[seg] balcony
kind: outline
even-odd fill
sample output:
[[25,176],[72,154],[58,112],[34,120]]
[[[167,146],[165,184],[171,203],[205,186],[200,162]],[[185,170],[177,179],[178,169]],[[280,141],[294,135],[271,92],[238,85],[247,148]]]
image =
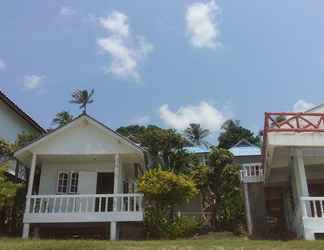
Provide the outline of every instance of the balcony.
[[105,194],[83,195],[35,195],[27,196],[26,209],[24,217],[24,223],[54,223],[91,222],[127,221],[143,221],[143,194],[137,193],[129,193],[127,194]]
[[261,163],[252,163],[250,164],[243,164],[241,169],[240,172],[241,181],[244,183],[254,183],[263,182],[264,178],[264,172]]

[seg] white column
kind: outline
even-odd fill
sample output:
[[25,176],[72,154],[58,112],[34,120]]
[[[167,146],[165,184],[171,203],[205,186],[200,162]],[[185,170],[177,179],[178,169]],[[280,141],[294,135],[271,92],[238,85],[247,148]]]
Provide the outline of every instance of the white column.
[[113,221],[111,222],[110,223],[110,240],[116,240],[117,238],[117,222]]
[[[294,150],[294,169],[296,174],[295,179],[296,177],[296,189],[299,200],[298,199],[298,204],[303,211],[303,205],[300,199],[300,197],[304,196],[308,197],[309,196],[309,192],[307,182],[307,178],[304,163],[303,157],[303,153],[302,149],[298,149],[300,148]],[[303,229],[304,235],[303,234],[305,240],[314,240],[314,233],[307,228],[306,229],[304,225],[302,225]],[[306,213],[310,213],[310,208],[309,204],[306,204]],[[304,210],[301,214],[301,217],[304,212]],[[303,224],[303,219],[302,222]]]
[[246,212],[246,216],[248,231],[248,232],[251,236],[253,232],[253,228],[251,214],[250,202],[249,198],[248,183],[243,183],[244,196],[245,202]]
[[[120,171],[120,165],[119,158],[119,154],[116,154],[115,156],[114,169],[114,194],[118,194],[119,192]],[[117,222],[115,221],[111,221],[110,224],[110,240],[116,240],[117,238]],[[115,196],[114,200],[113,209],[116,212],[118,208],[118,200]]]
[[308,186],[307,183],[307,179],[304,164],[303,157],[303,153],[301,149],[295,149],[296,163],[298,180],[300,196],[309,196]]
[[119,154],[117,154],[115,155],[114,172],[114,194],[115,194],[119,193],[119,189],[120,173],[120,169]]
[[[36,154],[33,153],[32,158],[31,166],[30,171],[28,183],[28,187],[27,191],[26,200],[25,214],[28,213],[29,213],[30,207],[30,197],[32,194],[33,185],[36,166],[36,161],[37,159]],[[30,225],[29,223],[24,223],[23,229],[23,233],[22,238],[25,239],[29,237]]]

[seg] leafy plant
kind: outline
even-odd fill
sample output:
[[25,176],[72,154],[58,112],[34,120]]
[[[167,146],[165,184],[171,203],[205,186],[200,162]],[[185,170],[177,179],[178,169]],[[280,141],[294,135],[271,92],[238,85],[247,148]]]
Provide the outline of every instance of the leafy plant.
[[166,171],[159,168],[155,168],[145,173],[143,177],[140,178],[138,185],[139,191],[144,193],[146,206],[145,207],[145,227],[149,237],[158,237],[158,238],[167,236],[169,231],[172,230],[167,226],[175,222],[173,215],[174,215],[173,211],[175,206],[179,205],[185,202],[189,202],[198,192],[193,181],[189,177],[176,174],[170,171]]
[[79,104],[79,108],[84,110],[83,111],[85,114],[87,110],[87,105],[93,103],[94,99],[93,101],[92,97],[94,93],[94,89],[92,89],[89,93],[88,90],[84,90],[76,89],[72,94],[72,100],[70,100],[70,103]]

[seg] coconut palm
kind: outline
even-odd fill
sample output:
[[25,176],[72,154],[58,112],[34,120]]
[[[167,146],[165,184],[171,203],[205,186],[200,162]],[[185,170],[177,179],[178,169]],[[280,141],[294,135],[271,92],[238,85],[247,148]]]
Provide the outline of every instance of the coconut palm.
[[95,100],[91,99],[94,93],[94,89],[92,89],[89,93],[88,90],[84,90],[76,89],[72,94],[72,99],[70,102],[70,103],[79,104],[80,109],[83,109],[83,113],[86,113],[87,107],[88,104],[93,103],[93,101]]
[[57,126],[62,126],[70,122],[73,118],[73,117],[70,113],[66,111],[62,111],[62,112],[57,113],[55,117],[52,122],[54,124],[59,125]]
[[210,131],[201,127],[200,124],[193,123],[192,122],[186,130],[185,128],[184,135],[193,145],[197,145],[198,146],[203,145],[208,146],[208,142],[205,140],[208,135],[210,135]]

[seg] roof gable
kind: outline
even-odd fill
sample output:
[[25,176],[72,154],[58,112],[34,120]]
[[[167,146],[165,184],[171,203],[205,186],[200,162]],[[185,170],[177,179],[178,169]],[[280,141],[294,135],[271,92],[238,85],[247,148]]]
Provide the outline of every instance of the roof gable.
[[126,153],[143,153],[142,149],[134,143],[118,134],[109,128],[87,115],[83,114],[64,126],[57,129],[19,150],[14,155],[18,157],[28,152],[33,152],[37,154],[89,154],[103,154]]
[[251,143],[245,139],[242,139],[232,147],[228,150],[235,156],[252,156],[261,155],[261,148]]
[[43,128],[36,122],[26,113],[21,109],[11,100],[1,91],[0,92],[0,100],[4,103],[20,117],[33,127],[38,131],[43,134],[47,131]]

